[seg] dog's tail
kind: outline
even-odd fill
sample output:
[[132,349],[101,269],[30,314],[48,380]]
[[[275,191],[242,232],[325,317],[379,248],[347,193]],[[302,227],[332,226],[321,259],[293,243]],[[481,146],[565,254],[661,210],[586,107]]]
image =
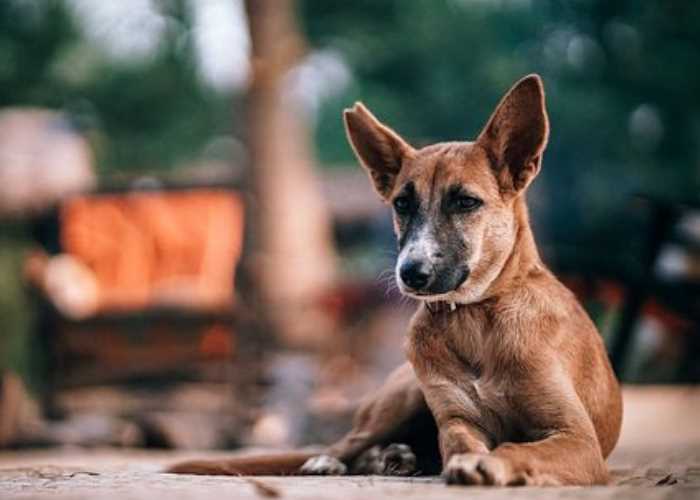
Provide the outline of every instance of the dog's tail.
[[243,475],[292,475],[297,474],[300,468],[308,459],[318,455],[319,451],[309,452],[292,452],[272,454],[244,456],[227,459],[213,460],[195,460],[178,463],[165,469],[165,473],[205,475],[230,475],[234,476]]

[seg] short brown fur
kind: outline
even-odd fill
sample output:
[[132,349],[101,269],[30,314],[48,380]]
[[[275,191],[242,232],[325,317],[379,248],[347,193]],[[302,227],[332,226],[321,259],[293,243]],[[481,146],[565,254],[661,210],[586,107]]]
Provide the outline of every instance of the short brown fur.
[[[420,294],[400,283],[403,292],[422,301],[411,323],[406,348],[409,363],[397,369],[379,392],[359,409],[352,432],[325,452],[340,463],[350,465],[372,446],[406,440],[417,450],[430,450],[424,443],[434,441],[439,448],[439,455],[426,451],[423,471],[430,470],[429,460],[440,466],[447,483],[497,485],[579,485],[602,484],[609,480],[605,460],[617,442],[623,413],[620,392],[598,331],[575,298],[542,263],[531,231],[524,192],[540,170],[549,132],[542,82],[537,75],[524,77],[507,93],[475,142],[442,143],[416,150],[359,104],[344,113],[349,140],[382,199],[393,204],[410,183],[433,232],[460,236],[459,255],[469,272],[468,277],[455,288],[438,294]],[[443,194],[448,186],[459,186],[481,201],[479,208],[445,216]],[[178,472],[226,473],[219,463],[209,461],[207,466],[177,467]],[[312,458],[301,472],[320,473],[343,470],[324,467]],[[395,227],[399,238],[406,229],[406,220],[395,213]],[[425,416],[432,425],[418,429],[416,422]]]

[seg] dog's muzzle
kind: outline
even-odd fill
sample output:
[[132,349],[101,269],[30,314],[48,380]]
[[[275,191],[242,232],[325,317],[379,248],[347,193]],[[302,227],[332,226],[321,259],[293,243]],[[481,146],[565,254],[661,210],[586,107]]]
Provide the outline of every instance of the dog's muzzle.
[[439,295],[453,291],[460,287],[466,280],[469,275],[469,269],[463,266],[456,266],[451,268],[434,266],[424,261],[418,260],[408,260],[401,265],[398,271],[400,281],[406,290],[416,295]]

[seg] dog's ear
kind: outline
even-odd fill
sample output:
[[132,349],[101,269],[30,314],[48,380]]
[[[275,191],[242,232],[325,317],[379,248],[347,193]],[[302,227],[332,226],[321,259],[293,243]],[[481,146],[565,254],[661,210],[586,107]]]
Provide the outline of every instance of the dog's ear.
[[476,141],[486,149],[502,190],[519,192],[528,186],[540,170],[542,156],[548,140],[549,127],[545,104],[544,91],[541,77],[533,74],[525,77],[516,83],[502,99]]
[[387,200],[393,188],[397,176],[401,168],[403,160],[414,152],[413,148],[395,132],[380,122],[363,104],[358,102],[353,107],[344,111],[343,116],[348,139],[359,161],[368,172],[376,190],[383,200]]

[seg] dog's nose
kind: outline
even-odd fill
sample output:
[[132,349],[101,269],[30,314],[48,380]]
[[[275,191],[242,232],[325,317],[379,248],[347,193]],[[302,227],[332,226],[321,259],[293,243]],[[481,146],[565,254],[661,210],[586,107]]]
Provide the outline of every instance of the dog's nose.
[[427,265],[420,261],[409,261],[401,266],[399,275],[402,281],[406,286],[414,290],[419,290],[423,288],[428,284],[430,276]]

